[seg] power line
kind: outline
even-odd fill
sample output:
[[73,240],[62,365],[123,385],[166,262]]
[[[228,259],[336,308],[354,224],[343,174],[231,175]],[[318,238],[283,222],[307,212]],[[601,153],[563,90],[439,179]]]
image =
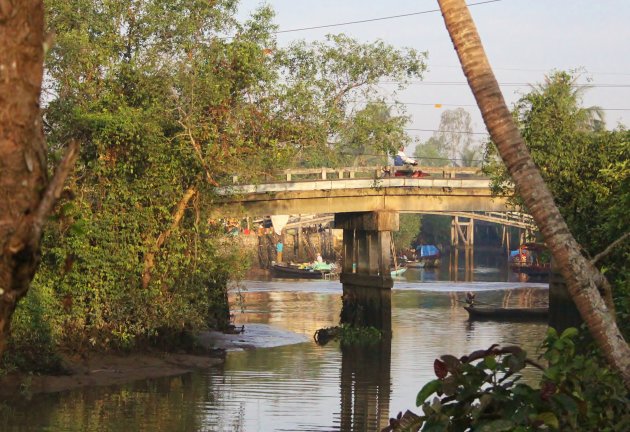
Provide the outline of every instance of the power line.
[[[379,82],[379,84],[397,84],[423,85],[446,86],[468,86],[469,82],[459,81],[410,81],[406,82],[404,81],[384,80]],[[603,84],[573,84],[574,87],[599,88],[630,88],[630,84],[601,83]],[[497,83],[503,87],[519,87],[532,86],[535,84],[529,83],[509,82]]]
[[433,129],[429,129],[409,128],[404,128],[404,130],[409,131],[417,131],[428,132],[449,133],[467,134],[474,135],[490,135],[486,132],[482,132],[460,131],[449,131]]
[[[554,67],[547,69],[532,69],[526,68],[504,67],[493,67],[493,70],[511,71],[526,72],[537,72],[548,73],[557,68],[558,67]],[[586,70],[585,73],[587,75],[593,74],[598,75],[605,75],[626,76],[630,76],[630,72],[610,72],[592,71]],[[434,65],[430,68],[442,68],[457,69],[461,69],[461,65]]]
[[[410,106],[421,106],[430,107],[438,109],[444,107],[473,107],[475,108],[479,106],[475,104],[468,104],[446,103],[430,103],[412,102],[398,101],[396,100],[389,103],[394,104],[398,104]],[[597,109],[604,111],[630,111],[630,108],[607,108],[597,107]],[[366,104],[372,102],[367,100],[351,100],[348,102],[360,103],[364,103]]]
[[[277,34],[302,31],[334,27],[358,24],[379,21],[394,19],[425,14],[431,13],[440,12],[440,9],[434,9],[423,11],[382,17],[338,23],[291,29],[280,30],[273,33]],[[489,0],[480,2],[468,4],[468,6],[474,6],[498,2],[503,0]]]
[[[477,107],[477,104],[454,104],[432,103],[424,103],[408,102],[396,101],[396,102],[404,105],[419,106],[428,106],[436,108],[447,107]],[[597,108],[603,111],[630,111],[630,108]]]

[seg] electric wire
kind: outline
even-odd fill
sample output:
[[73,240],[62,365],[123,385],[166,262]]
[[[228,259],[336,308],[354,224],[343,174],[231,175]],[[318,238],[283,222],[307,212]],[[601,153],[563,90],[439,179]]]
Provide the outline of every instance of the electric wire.
[[[278,34],[311,30],[335,27],[351,25],[379,21],[394,19],[433,13],[440,12],[440,9],[431,9],[433,10],[428,10],[404,14],[360,20],[351,21],[339,23],[321,25],[306,27],[275,31],[274,34]],[[469,7],[499,2],[503,0],[488,0],[480,2],[467,4]]]

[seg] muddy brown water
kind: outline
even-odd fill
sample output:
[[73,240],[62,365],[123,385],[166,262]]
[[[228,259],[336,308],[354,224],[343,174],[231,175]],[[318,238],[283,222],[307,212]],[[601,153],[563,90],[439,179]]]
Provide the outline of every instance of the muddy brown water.
[[[245,333],[235,341],[246,346],[253,344],[260,348],[230,351],[221,367],[174,377],[139,381],[120,386],[89,388],[38,396],[14,405],[0,405],[0,431],[160,431],[375,431],[386,425],[389,417],[407,409],[414,409],[416,394],[423,384],[434,378],[433,361],[440,354],[462,355],[495,343],[522,345],[533,357],[546,331],[546,324],[529,323],[470,322],[460,302],[467,291],[474,291],[479,301],[496,304],[525,305],[546,302],[547,287],[545,283],[519,282],[518,277],[494,262],[476,261],[476,267],[457,279],[469,282],[454,282],[455,277],[444,264],[441,269],[408,270],[404,277],[396,280],[392,296],[392,339],[371,348],[342,348],[335,341],[320,347],[311,338],[317,329],[338,324],[342,289],[338,281],[277,280],[247,281],[243,283],[242,306],[234,305],[236,323],[245,326]],[[534,379],[535,375],[526,374],[525,379]]]

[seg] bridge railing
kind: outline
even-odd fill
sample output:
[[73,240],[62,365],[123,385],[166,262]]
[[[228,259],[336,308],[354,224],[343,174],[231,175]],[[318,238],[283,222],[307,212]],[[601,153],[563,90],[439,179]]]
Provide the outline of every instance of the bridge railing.
[[[408,171],[410,167],[392,166],[367,166],[363,167],[321,168],[304,168],[280,170],[265,176],[264,183],[290,182],[303,181],[366,178],[383,178],[389,176],[395,176],[396,171]],[[461,178],[482,177],[483,175],[480,168],[474,167],[440,167],[421,166],[412,168],[415,170],[420,170],[431,177],[440,178]],[[238,185],[239,181],[238,176],[233,176],[233,183]]]

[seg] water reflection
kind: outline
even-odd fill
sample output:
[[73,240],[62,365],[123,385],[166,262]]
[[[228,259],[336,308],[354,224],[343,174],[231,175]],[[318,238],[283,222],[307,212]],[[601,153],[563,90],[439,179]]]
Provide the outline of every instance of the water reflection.
[[391,298],[392,292],[388,289],[383,289],[371,287],[364,287],[349,285],[343,286],[342,305],[342,309],[339,321],[343,324],[348,324],[359,327],[374,327],[380,330],[385,334],[389,335],[391,332]]
[[341,416],[340,431],[378,431],[389,424],[390,411],[389,407],[391,388],[391,337],[384,337],[381,341],[369,346],[342,346],[341,385]]
[[[251,282],[245,284],[243,309],[235,308],[235,322],[246,327],[290,330],[301,337],[285,337],[287,345],[228,353],[225,363],[220,368],[173,378],[147,381],[111,388],[93,388],[35,398],[26,404],[4,407],[0,413],[0,431],[116,431],[124,430],[157,431],[370,431],[385,425],[388,418],[414,406],[415,396],[423,384],[434,378],[433,360],[441,354],[448,353],[460,356],[495,343],[520,345],[533,355],[546,330],[545,324],[525,323],[468,322],[466,313],[460,303],[467,290],[475,291],[479,302],[515,305],[522,303],[535,304],[546,299],[545,285],[502,282],[480,282],[476,280],[472,282],[443,282],[423,283],[417,280],[398,281],[390,298],[392,338],[384,340],[376,349],[340,347],[336,342],[320,348],[311,339],[316,329],[338,324],[343,304],[341,284],[333,281]],[[259,332],[262,338],[268,335],[282,339],[282,332]]]

